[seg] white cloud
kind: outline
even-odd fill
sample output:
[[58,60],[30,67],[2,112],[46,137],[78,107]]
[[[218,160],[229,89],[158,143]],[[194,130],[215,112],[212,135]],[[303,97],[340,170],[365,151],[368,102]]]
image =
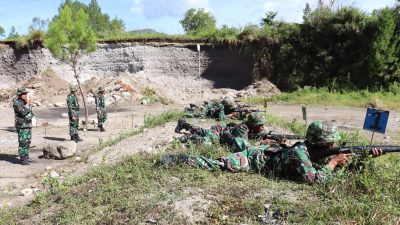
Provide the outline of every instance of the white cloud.
[[138,14],[142,14],[148,19],[155,19],[165,17],[173,17],[182,16],[187,9],[192,8],[203,8],[207,10],[210,10],[209,0],[133,0],[133,6],[131,9],[132,12]]

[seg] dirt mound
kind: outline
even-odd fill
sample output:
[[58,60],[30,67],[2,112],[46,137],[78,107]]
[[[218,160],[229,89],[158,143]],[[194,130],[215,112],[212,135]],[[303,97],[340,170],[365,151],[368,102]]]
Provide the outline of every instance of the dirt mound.
[[258,81],[250,85],[242,91],[240,93],[244,94],[243,95],[243,97],[253,97],[257,96],[262,97],[268,97],[281,94],[281,91],[273,84],[269,81],[265,79]]

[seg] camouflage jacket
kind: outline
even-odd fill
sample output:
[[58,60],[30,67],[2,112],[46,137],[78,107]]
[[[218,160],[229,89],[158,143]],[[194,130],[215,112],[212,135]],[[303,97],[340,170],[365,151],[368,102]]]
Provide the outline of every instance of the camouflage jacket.
[[95,98],[96,110],[99,111],[101,109],[105,109],[105,102],[104,95],[101,95],[99,94],[95,96]]
[[70,94],[67,96],[67,100],[68,112],[73,113],[75,113],[79,111],[79,103],[77,97],[71,94]]
[[17,97],[15,98],[14,99],[13,106],[15,117],[15,125],[16,129],[20,129],[31,128],[32,126],[32,118],[34,114],[32,112],[32,107],[24,101]]
[[293,180],[300,180],[308,183],[325,182],[334,171],[326,165],[321,167],[321,166],[311,162],[307,148],[305,144],[301,143],[288,149],[279,149],[279,147],[264,145],[254,147],[246,140],[237,136],[234,141],[233,147],[235,153],[229,155],[215,160],[200,156],[189,155],[189,164],[199,166],[210,170],[214,170],[218,168],[227,170],[231,172],[236,172],[249,171],[258,172],[267,175],[271,173],[279,176]]

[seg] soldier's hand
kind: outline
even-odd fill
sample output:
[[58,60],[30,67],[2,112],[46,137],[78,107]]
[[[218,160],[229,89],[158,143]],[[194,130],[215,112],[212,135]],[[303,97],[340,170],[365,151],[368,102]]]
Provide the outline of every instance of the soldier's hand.
[[373,150],[372,148],[372,153],[373,157],[377,157],[383,155],[384,153],[385,152],[381,149],[374,148]]
[[76,120],[76,116],[72,116],[71,118],[72,120]]
[[337,166],[342,166],[346,164],[346,162],[347,164],[349,160],[349,156],[352,154],[340,154],[336,155],[333,159],[332,157],[332,160],[335,161]]

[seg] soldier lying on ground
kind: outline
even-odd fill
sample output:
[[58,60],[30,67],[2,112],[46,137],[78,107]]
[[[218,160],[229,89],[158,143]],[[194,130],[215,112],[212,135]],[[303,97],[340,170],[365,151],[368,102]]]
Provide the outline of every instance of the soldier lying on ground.
[[[349,160],[349,154],[339,154],[334,156],[324,166],[310,160],[309,150],[316,149],[321,151],[333,147],[335,142],[339,140],[340,136],[335,125],[331,122],[315,121],[308,126],[306,137],[306,141],[296,144],[289,148],[277,148],[276,146],[264,145],[256,147],[252,146],[247,140],[240,137],[235,137],[231,139],[232,145],[237,152],[217,159],[212,159],[196,155],[166,155],[160,160],[160,164],[164,166],[179,164],[186,164],[212,170],[220,169],[235,172],[249,171],[261,173],[265,175],[272,173],[275,175],[293,180],[301,180],[305,182],[312,183],[318,182],[322,183],[327,181],[336,167],[345,165]],[[373,149],[372,155],[377,156],[384,154],[382,149]]]
[[246,139],[257,139],[270,132],[264,127],[265,122],[263,114],[257,113],[251,113],[247,119],[247,120],[240,124],[236,124],[232,123],[228,125],[222,124],[218,124],[213,126],[209,129],[205,129],[195,125],[188,123],[180,118],[174,132],[179,133],[183,129],[187,130],[191,134],[187,134],[179,139],[184,143],[191,142],[195,144],[210,144],[217,143],[226,144],[230,142],[229,140],[235,137],[240,137]]

